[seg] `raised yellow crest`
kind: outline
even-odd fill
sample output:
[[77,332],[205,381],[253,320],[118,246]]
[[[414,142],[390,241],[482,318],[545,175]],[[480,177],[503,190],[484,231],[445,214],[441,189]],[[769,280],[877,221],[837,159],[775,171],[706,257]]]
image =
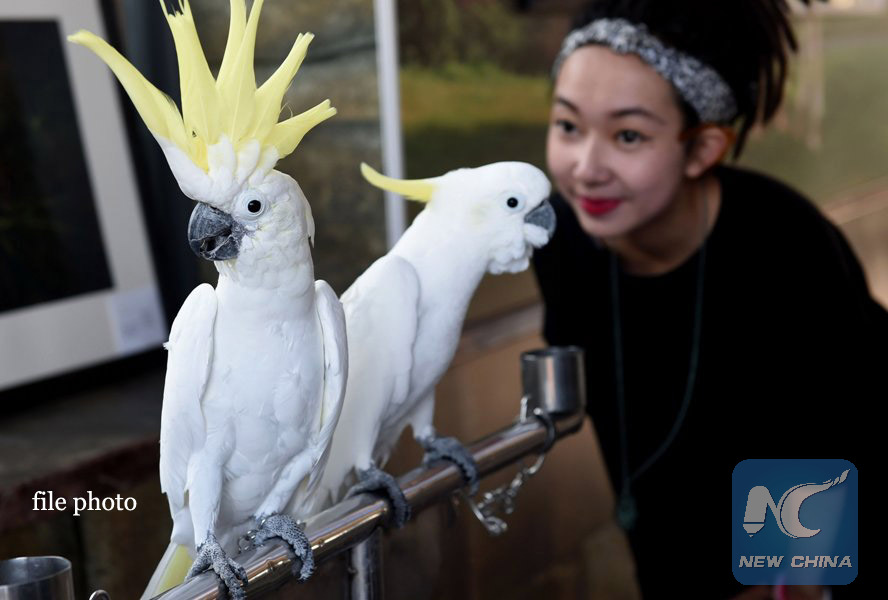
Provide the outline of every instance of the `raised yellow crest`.
[[263,0],[255,0],[247,20],[245,0],[230,0],[231,14],[227,43],[218,76],[213,78],[198,37],[188,0],[175,0],[179,9],[169,14],[160,0],[173,36],[178,59],[182,104],[181,114],[171,98],[156,88],[128,61],[105,41],[92,33],[82,30],[68,37],[69,41],[88,47],[109,66],[123,86],[149,130],[156,136],[169,140],[184,151],[193,162],[204,170],[208,171],[207,148],[217,143],[224,133],[236,150],[246,142],[257,140],[263,148],[275,147],[279,159],[291,153],[310,129],[336,113],[328,99],[302,113],[278,122],[283,97],[305,56],[312,34],[299,34],[288,56],[268,80],[257,89],[253,64],[257,27]]
[[431,179],[409,180],[401,180],[388,177],[379,173],[367,164],[362,162],[360,166],[361,172],[364,178],[372,185],[380,189],[396,193],[401,195],[408,199],[424,203],[428,203],[431,199],[436,187],[435,181]]

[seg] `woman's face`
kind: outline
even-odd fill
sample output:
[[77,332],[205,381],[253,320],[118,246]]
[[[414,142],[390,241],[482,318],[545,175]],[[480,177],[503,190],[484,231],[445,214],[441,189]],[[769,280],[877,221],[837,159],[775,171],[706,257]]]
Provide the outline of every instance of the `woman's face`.
[[604,239],[632,234],[653,223],[667,210],[677,195],[685,176],[686,145],[679,138],[685,122],[672,87],[664,78],[634,55],[620,55],[603,46],[589,45],[574,51],[563,64],[555,85],[547,142],[547,164],[557,188],[574,210],[581,226],[588,234]]

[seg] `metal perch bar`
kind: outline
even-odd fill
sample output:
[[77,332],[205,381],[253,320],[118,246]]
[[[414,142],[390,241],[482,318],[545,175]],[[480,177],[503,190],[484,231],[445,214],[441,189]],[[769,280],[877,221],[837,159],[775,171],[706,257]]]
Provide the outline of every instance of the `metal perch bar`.
[[[311,541],[316,561],[320,563],[358,544],[369,536],[389,519],[389,507],[386,501],[367,493],[344,501],[309,519],[306,525],[306,533]],[[482,478],[528,455],[545,447],[549,433],[543,422],[531,417],[494,433],[469,446]],[[281,541],[272,540],[263,546],[240,554],[237,558],[247,571],[249,581],[247,591],[249,596],[256,597],[279,588],[292,579],[291,570],[295,559],[287,546]],[[415,515],[463,486],[463,478],[458,468],[449,464],[413,469],[398,480]],[[165,600],[206,600],[220,598],[219,580],[213,572],[206,572],[156,597]],[[554,420],[556,440],[581,428],[584,414],[581,405],[576,413],[560,416]]]
[[[585,390],[582,350],[576,347],[552,347],[521,354],[523,394],[520,421],[467,446],[477,465],[479,477],[484,477],[533,453],[544,455],[556,440],[579,429],[584,419]],[[369,494],[348,499],[309,519],[305,531],[311,543],[316,562],[320,563],[350,549],[354,574],[350,585],[352,600],[375,600],[382,595],[381,568],[379,560],[378,531],[390,518],[388,502]],[[237,558],[248,574],[247,594],[255,598],[281,587],[291,579],[294,565],[297,561],[283,541],[271,541],[262,546],[242,553]],[[461,488],[464,482],[460,470],[452,464],[415,468],[398,480],[414,515]],[[167,600],[199,600],[219,598],[220,585],[215,573],[206,572],[155,598]],[[473,511],[493,534],[506,528],[501,520],[492,526],[477,504],[470,503]],[[512,500],[519,486],[540,466],[523,470],[514,490],[504,493]],[[375,533],[373,542],[366,542]]]

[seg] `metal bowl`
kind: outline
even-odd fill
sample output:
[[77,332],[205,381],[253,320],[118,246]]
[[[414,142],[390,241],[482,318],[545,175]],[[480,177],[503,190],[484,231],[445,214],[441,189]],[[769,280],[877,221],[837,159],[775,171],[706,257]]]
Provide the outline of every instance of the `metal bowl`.
[[529,410],[539,407],[555,417],[584,411],[586,395],[583,350],[577,346],[552,347],[525,352],[521,356],[521,368],[523,388]]

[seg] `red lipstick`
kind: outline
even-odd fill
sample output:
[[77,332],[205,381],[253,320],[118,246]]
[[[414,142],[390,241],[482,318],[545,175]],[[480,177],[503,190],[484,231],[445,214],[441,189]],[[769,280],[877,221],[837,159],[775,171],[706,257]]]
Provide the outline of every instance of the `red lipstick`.
[[593,216],[599,216],[607,214],[617,208],[622,201],[618,199],[608,198],[596,198],[582,197],[578,200],[583,211]]

